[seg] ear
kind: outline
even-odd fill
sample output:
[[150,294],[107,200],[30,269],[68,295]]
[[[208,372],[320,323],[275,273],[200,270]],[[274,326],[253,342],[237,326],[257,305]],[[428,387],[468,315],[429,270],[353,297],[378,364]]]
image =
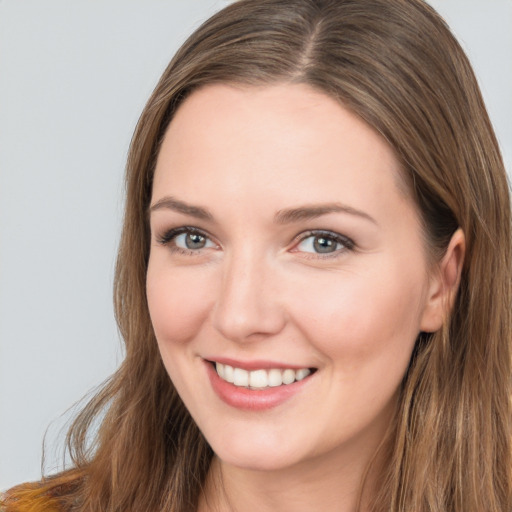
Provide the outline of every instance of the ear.
[[436,272],[431,279],[427,296],[420,324],[420,330],[424,332],[434,332],[440,329],[452,309],[459,286],[466,248],[464,232],[459,228],[453,234],[447,249],[440,263]]

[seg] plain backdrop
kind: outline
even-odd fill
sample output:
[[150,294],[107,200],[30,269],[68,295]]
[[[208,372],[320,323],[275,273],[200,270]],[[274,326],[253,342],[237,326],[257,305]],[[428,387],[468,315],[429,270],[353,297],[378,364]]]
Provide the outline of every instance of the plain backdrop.
[[[145,102],[166,64],[186,36],[214,11],[230,2],[222,0],[0,0],[0,490],[17,483],[40,478],[41,444],[47,427],[47,468],[50,472],[59,463],[58,450],[68,415],[62,416],[72,404],[101,382],[116,368],[122,353],[111,304],[112,278],[121,220],[124,164],[131,134]],[[512,164],[512,0],[432,0],[432,4],[445,16],[472,59],[510,172]]]

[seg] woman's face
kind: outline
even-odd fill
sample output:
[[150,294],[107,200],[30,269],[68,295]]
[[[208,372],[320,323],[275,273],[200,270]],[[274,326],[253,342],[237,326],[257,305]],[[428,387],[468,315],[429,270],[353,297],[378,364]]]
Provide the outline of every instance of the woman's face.
[[400,167],[391,149],[375,131],[332,99],[304,85],[281,85],[257,88],[211,85],[193,93],[181,106],[168,129],[158,157],[151,204],[151,248],[147,279],[148,305],[163,361],[179,394],[216,454],[225,464],[254,469],[278,469],[312,461],[366,461],[381,440],[395,409],[398,388],[405,373],[419,330],[432,330],[431,288],[420,224],[415,206],[400,183]]

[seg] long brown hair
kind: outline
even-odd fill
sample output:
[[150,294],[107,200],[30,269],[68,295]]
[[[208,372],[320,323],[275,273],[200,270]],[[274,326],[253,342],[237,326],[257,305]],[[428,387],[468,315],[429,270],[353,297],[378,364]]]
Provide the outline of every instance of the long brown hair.
[[[145,278],[149,252],[148,210],[156,157],[164,132],[181,102],[198,87],[220,82],[259,85],[278,83],[305,83],[343,103],[382,135],[396,151],[409,190],[418,205],[431,254],[438,260],[458,226],[465,232],[467,251],[459,290],[449,322],[438,332],[419,336],[401,391],[399,407],[387,447],[388,459],[373,506],[373,511],[420,512],[501,512],[512,509],[511,399],[511,227],[508,185],[498,146],[468,59],[442,19],[422,0],[239,0],[212,17],[189,38],[170,63],[142,113],[132,141],[127,167],[127,202],[116,275],[115,300],[117,320],[126,345],[126,357],[119,370],[80,413],[68,433],[68,446],[75,467],[25,492],[55,496],[55,504],[82,512],[194,511],[213,455],[177,394],[162,364],[148,313],[145,292]],[[97,417],[103,418],[98,430],[90,435]],[[20,493],[10,507],[24,503]]]

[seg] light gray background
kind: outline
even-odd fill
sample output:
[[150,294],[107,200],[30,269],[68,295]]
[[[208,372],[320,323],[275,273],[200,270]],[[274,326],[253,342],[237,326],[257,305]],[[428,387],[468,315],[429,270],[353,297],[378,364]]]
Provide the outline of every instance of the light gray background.
[[[208,15],[230,2],[219,0],[0,0],[0,490],[19,482],[39,478],[42,438],[49,425],[48,468],[56,467],[54,446],[65,423],[61,416],[65,410],[113,371],[122,354],[111,307],[112,276],[121,217],[123,168],[130,138],[139,114],[156,81],[179,44]],[[467,50],[476,69],[510,172],[512,161],[512,0],[432,0],[432,4],[445,16]]]

